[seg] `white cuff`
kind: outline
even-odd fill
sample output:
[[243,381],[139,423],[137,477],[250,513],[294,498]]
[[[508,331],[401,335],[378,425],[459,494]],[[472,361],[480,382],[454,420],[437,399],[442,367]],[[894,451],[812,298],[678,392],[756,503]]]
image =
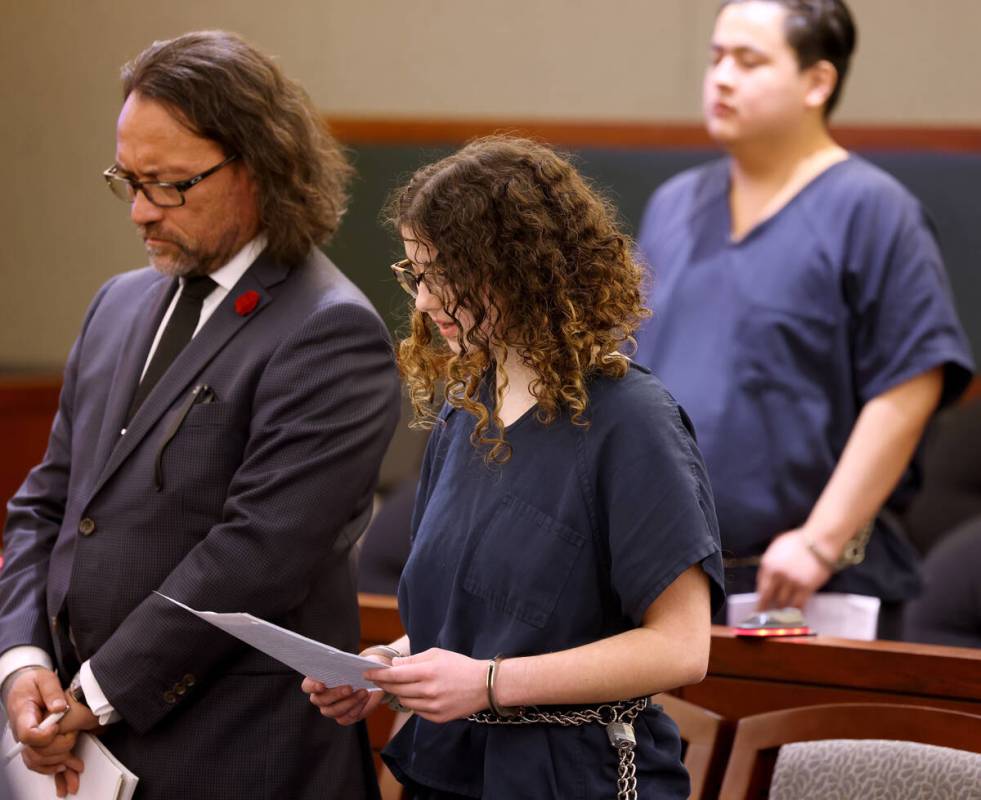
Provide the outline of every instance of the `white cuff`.
[[90,660],[86,660],[81,666],[79,673],[80,684],[89,708],[98,719],[101,726],[120,720],[121,716],[115,710],[103,692],[91,669]]
[[52,660],[46,651],[41,648],[31,645],[19,645],[6,650],[0,657],[0,688],[12,673],[19,669],[30,666],[38,666],[48,669],[52,669]]

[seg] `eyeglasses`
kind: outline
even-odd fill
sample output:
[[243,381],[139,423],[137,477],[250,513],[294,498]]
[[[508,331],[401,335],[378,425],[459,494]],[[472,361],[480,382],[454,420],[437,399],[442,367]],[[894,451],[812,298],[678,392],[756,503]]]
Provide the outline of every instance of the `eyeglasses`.
[[417,297],[420,283],[424,283],[429,293],[438,294],[439,288],[435,274],[426,270],[417,274],[412,268],[412,262],[408,259],[402,259],[390,267],[401,287],[412,297]]
[[233,154],[215,166],[187,180],[176,182],[154,181],[139,181],[119,174],[119,167],[115,165],[104,171],[103,176],[112,193],[122,201],[133,203],[138,192],[142,191],[147,200],[153,205],[164,208],[179,207],[184,205],[186,201],[184,193],[237,158],[238,154]]

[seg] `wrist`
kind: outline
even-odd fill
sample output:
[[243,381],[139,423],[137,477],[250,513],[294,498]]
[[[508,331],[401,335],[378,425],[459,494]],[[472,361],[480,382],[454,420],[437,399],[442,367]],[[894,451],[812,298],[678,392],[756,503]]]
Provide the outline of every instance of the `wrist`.
[[[388,659],[390,666],[393,658],[402,658],[406,656],[397,648],[391,645],[373,645],[363,650],[358,654],[362,657],[377,656]],[[396,712],[408,712],[411,710],[401,705],[397,696],[389,692],[384,692],[380,701]]]
[[822,568],[831,573],[837,572],[837,555],[833,558],[828,555],[824,545],[819,543],[806,529],[801,529],[801,539],[812,558],[819,563]]
[[390,662],[395,658],[401,658],[406,656],[400,650],[390,645],[373,645],[363,650],[358,654],[362,657],[366,657],[375,655],[388,658]]
[[90,707],[83,688],[81,678],[81,672],[77,672],[72,679],[66,691],[66,695],[70,698],[70,702],[84,706],[88,708]]
[[501,667],[505,659],[503,656],[499,655],[487,662],[486,683],[487,704],[491,712],[500,717],[511,717],[521,714],[523,710],[520,706],[508,706],[501,703],[499,698],[500,686],[500,677]]
[[847,536],[837,531],[832,534],[821,535],[813,533],[807,526],[800,529],[802,539],[810,554],[829,572],[836,573],[846,568],[862,563],[865,557],[866,546],[873,530],[875,517],[869,522]]
[[9,695],[14,684],[19,676],[27,672],[46,668],[41,665],[25,665],[14,670],[8,675],[4,679],[0,687],[0,701],[6,709]]

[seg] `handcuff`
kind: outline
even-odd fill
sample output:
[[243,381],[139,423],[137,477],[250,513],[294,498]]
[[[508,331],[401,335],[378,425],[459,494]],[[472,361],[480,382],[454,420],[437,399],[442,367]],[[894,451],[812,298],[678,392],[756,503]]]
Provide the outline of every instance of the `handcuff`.
[[[371,646],[360,652],[359,656],[364,657],[371,655],[377,655],[386,656],[391,659],[405,657],[402,652],[392,646],[379,644]],[[398,699],[398,697],[390,692],[384,692],[381,702],[388,706],[392,710],[398,712],[407,712],[411,713],[412,710],[402,705]]]

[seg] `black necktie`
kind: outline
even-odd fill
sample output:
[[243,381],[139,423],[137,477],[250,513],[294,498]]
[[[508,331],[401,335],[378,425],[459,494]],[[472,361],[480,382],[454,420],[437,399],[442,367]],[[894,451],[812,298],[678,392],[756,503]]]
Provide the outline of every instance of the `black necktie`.
[[153,356],[135,393],[129,410],[128,419],[132,419],[147,396],[175,359],[192,337],[197,326],[203,301],[217,285],[209,276],[198,276],[186,278],[178,300],[163,332]]

